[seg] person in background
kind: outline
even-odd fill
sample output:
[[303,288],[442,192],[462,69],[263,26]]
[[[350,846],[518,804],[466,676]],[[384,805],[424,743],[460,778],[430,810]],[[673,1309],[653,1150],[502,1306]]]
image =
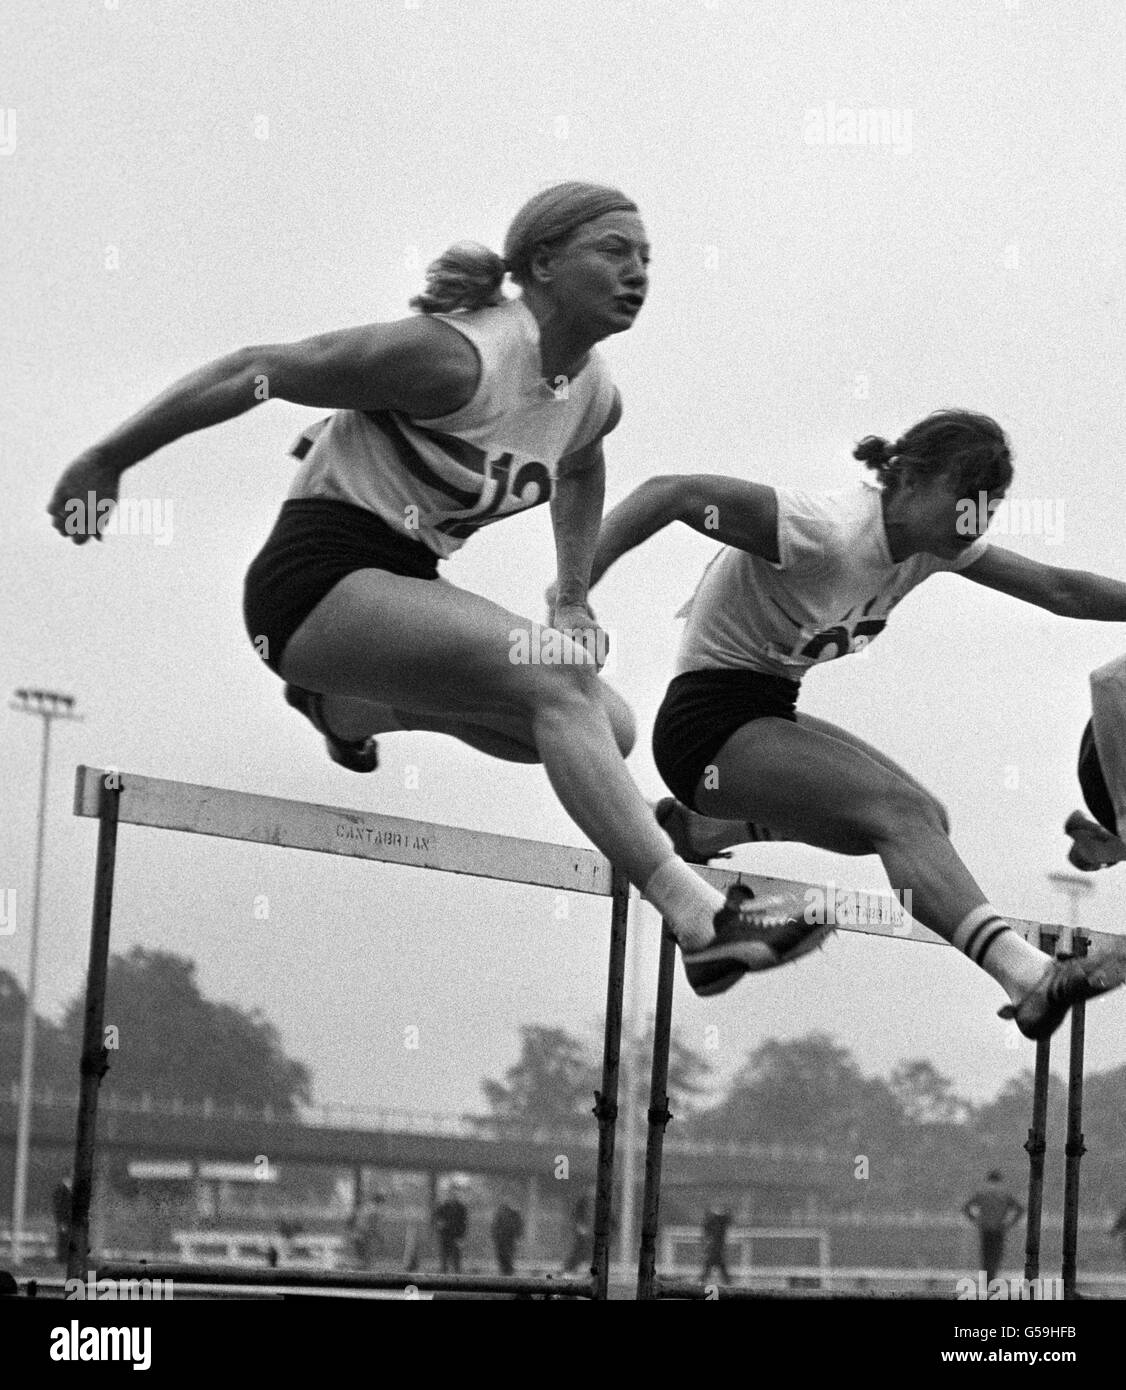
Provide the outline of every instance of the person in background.
[[56,1231],[56,1239],[55,1258],[57,1262],[66,1265],[68,1257],[68,1252],[72,1194],[70,1184],[64,1179],[58,1182],[52,1192],[52,1207]]
[[1117,1237],[1121,1240],[1122,1251],[1124,1260],[1126,1260],[1126,1206],[1123,1206],[1109,1232],[1110,1235]]
[[981,1265],[988,1283],[996,1277],[1002,1262],[1006,1232],[1025,1214],[1023,1207],[1004,1186],[1000,1171],[993,1170],[988,1173],[985,1187],[971,1197],[962,1210],[964,1215],[977,1226],[980,1240]]
[[593,1193],[585,1190],[572,1207],[572,1243],[562,1270],[563,1274],[571,1274],[583,1266],[589,1267],[593,1259]]
[[701,1282],[707,1284],[713,1268],[718,1270],[721,1280],[725,1284],[731,1283],[725,1260],[725,1244],[732,1217],[729,1211],[712,1208],[705,1213],[702,1229],[704,1249],[704,1259]]
[[515,1250],[517,1243],[524,1235],[524,1221],[519,1211],[508,1202],[502,1202],[494,1215],[491,1232],[499,1272],[504,1275],[511,1275],[515,1273]]
[[468,1227],[468,1211],[458,1195],[456,1188],[451,1187],[446,1198],[434,1211],[432,1221],[439,1241],[440,1273],[461,1273],[462,1244],[466,1238]]

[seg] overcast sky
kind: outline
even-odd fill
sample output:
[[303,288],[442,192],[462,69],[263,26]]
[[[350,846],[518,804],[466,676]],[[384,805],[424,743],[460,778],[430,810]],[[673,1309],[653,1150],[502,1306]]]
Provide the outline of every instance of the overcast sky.
[[[252,650],[241,623],[242,574],[268,532],[294,473],[286,446],[314,412],[277,402],[167,449],[126,476],[126,493],[161,506],[162,532],[74,548],[52,532],[42,508],[68,460],[179,375],[232,348],[403,315],[426,261],[460,237],[498,245],[519,204],[545,184],[574,176],[618,184],[639,202],[653,245],[651,296],[633,331],[605,345],[626,409],[607,450],[611,504],[653,473],[702,470],[827,491],[858,477],[851,444],[871,431],[895,436],[931,409],[954,404],[992,413],[1010,433],[1032,533],[999,540],[1040,561],[1122,575],[1123,8],[1113,0],[984,0],[928,4],[859,0],[604,0],[551,6],[502,0],[239,4],[89,0],[67,6],[10,7],[0,45],[0,209],[4,271],[2,434],[5,689],[34,684],[75,694],[86,722],[55,727],[41,953],[40,1008],[52,1016],[82,986],[96,828],[69,813],[76,762],[581,844],[538,768],[504,766],[438,736],[389,736],[370,779],[337,769]],[[313,1074],[320,1099],[443,1110],[477,1107],[480,1080],[512,1062],[522,1021],[588,1030],[603,1007],[607,903],[577,898],[561,922],[548,892],[251,846],[127,829],[120,849],[113,946],[158,946],[194,957],[206,994],[265,1012]],[[801,705],[872,740],[921,778],[951,808],[955,844],[1000,910],[1058,921],[1067,909],[1045,875],[1066,867],[1062,820],[1080,801],[1073,763],[1089,704],[1087,674],[1126,646],[1120,626],[1067,621],[943,575],[905,601],[871,652],[812,672]],[[678,977],[677,1025],[726,1074],[761,1041],[826,1029],[852,1049],[866,1073],[929,1056],[966,1095],[983,1099],[1034,1057],[996,1017],[1000,988],[951,950],[847,936],[802,965],[698,1001]],[[647,742],[679,634],[673,616],[715,548],[683,527],[624,559],[595,595],[616,643],[613,675],[644,730],[630,767],[647,796],[663,794]],[[4,712],[0,814],[0,886],[17,890],[16,932],[0,938],[0,965],[26,977],[39,747],[36,722]],[[554,563],[547,508],[488,529],[445,567],[449,578],[537,618]],[[744,868],[871,888],[885,882],[879,863],[771,845],[740,852]],[[1087,1060],[1094,1069],[1126,1063],[1122,1001],[1091,1008]],[[1120,931],[1123,876],[1102,874],[1083,909],[1086,925]],[[656,929],[647,915],[642,995],[651,998]]]

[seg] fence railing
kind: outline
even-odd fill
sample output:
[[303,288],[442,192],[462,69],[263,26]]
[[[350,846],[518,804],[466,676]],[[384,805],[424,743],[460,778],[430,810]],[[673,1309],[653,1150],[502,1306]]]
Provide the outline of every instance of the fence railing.
[[[163,1117],[185,1117],[246,1122],[291,1123],[312,1127],[473,1139],[514,1140],[531,1143],[560,1141],[595,1148],[599,1139],[592,1125],[578,1121],[573,1129],[562,1125],[531,1124],[518,1118],[361,1106],[331,1102],[285,1110],[270,1106],[258,1107],[174,1098],[124,1095],[108,1089],[100,1094],[99,1107],[107,1112]],[[666,1151],[690,1156],[762,1159],[810,1163],[853,1162],[853,1158],[819,1146],[807,1147],[780,1144],[760,1145],[726,1141],[703,1141],[672,1138],[666,1144]],[[79,1093],[43,1089],[34,1093],[33,1106],[75,1111]],[[19,1084],[14,1082],[8,1088],[10,1105],[18,1104]]]

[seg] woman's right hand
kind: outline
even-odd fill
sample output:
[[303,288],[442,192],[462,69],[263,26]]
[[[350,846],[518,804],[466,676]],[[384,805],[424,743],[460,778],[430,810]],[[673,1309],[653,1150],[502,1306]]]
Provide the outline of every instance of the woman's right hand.
[[117,501],[121,474],[119,469],[90,454],[83,454],[69,466],[62,475],[47,507],[54,529],[80,546],[92,538],[98,540]]

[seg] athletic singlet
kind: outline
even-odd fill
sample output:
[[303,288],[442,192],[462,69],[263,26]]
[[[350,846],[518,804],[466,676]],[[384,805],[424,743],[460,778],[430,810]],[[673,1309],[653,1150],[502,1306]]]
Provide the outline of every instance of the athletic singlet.
[[419,421],[399,412],[341,410],[305,430],[290,451],[304,462],[289,492],[289,498],[328,497],[362,507],[445,558],[482,525],[550,500],[558,460],[595,440],[604,428],[616,394],[608,370],[596,350],[575,378],[549,386],[542,378],[537,321],[524,303],[519,299],[477,311],[434,315],[462,333],[476,349],[481,365],[480,381],[471,400],[458,411]]
[[885,627],[892,608],[912,589],[935,572],[963,570],[984,554],[989,542],[982,536],[954,560],[920,552],[897,564],[890,556],[877,484],[864,480],[850,487],[820,495],[781,487],[777,491],[779,562],[773,563],[729,546],[723,548],[707,568],[692,599],[678,616],[688,615],[677,659],[677,673],[712,668],[751,669],[799,682],[809,667],[861,650]]

